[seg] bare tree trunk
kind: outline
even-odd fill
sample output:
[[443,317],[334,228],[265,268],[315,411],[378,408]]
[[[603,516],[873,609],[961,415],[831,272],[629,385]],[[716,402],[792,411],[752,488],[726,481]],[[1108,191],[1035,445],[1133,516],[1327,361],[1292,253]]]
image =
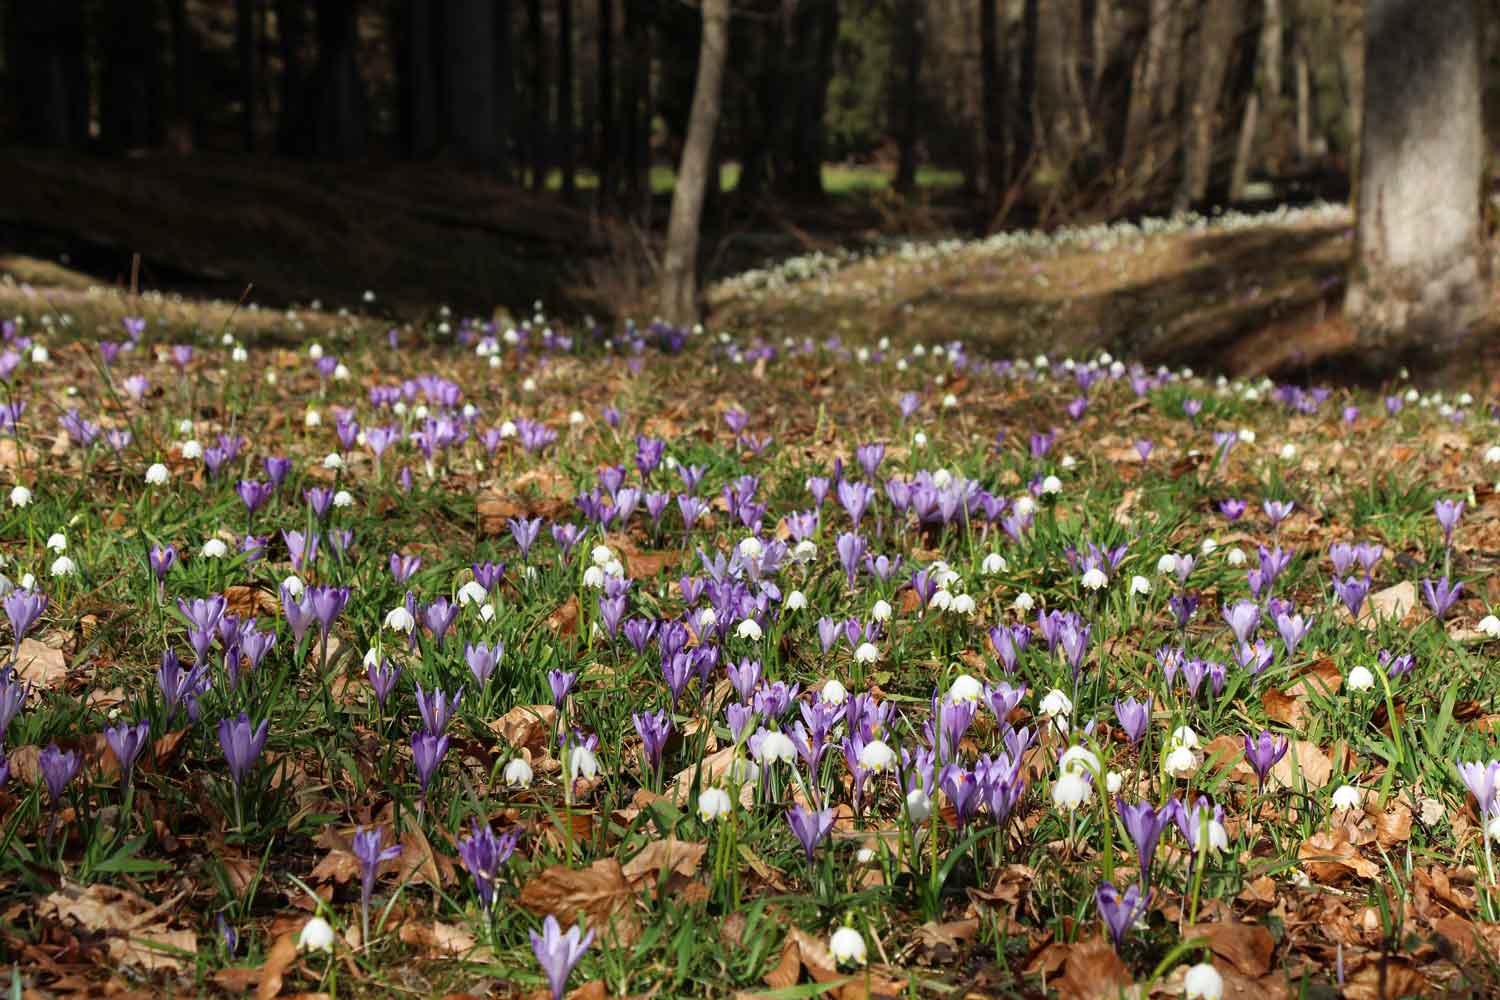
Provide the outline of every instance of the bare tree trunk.
[[527,135],[529,146],[532,190],[539,191],[545,188],[549,163],[547,131],[546,127],[547,83],[544,27],[542,17],[541,0],[526,0],[527,24],[527,46],[530,56],[528,80],[528,122]]
[[556,117],[556,130],[562,179],[562,194],[570,203],[576,195],[575,110],[574,103],[574,46],[572,16],[573,0],[559,0],[558,13],[558,71]]
[[[1151,127],[1168,45],[1168,34],[1172,20],[1169,7],[1174,0],[1149,0],[1146,46],[1138,55],[1132,80],[1123,145],[1122,162],[1129,168],[1136,164],[1146,143],[1147,133]],[[1150,164],[1143,170],[1136,170],[1137,175],[1150,174]]]
[[599,140],[597,163],[598,189],[597,196],[599,205],[603,207],[613,202],[615,194],[615,134],[616,106],[613,55],[614,17],[614,0],[598,0],[597,69]]
[[1212,169],[1217,112],[1236,24],[1236,6],[1234,0],[1207,0],[1196,46],[1198,60],[1196,80],[1190,103],[1185,110],[1183,176],[1174,205],[1179,212],[1206,199]]
[[1183,13],[1187,0],[1166,0],[1167,38],[1160,91],[1161,103],[1157,111],[1162,121],[1175,121],[1183,102],[1184,72],[1185,52],[1187,48],[1187,19]]
[[280,55],[282,64],[276,138],[278,151],[286,155],[305,152],[299,145],[303,138],[306,115],[305,99],[306,75],[302,60],[302,50],[305,33],[305,10],[302,0],[276,0],[276,25]]
[[1017,174],[1031,170],[1037,135],[1037,53],[1040,22],[1039,0],[1025,0],[1023,8],[1018,87],[1014,169]]
[[444,20],[443,105],[446,132],[454,152],[464,161],[486,167],[498,167],[502,150],[496,81],[495,23],[497,8],[492,0],[448,0],[441,13]]
[[1294,69],[1296,100],[1296,156],[1299,163],[1304,164],[1310,159],[1312,151],[1312,92],[1310,68],[1303,32],[1299,30],[1294,49]]
[[178,153],[189,153],[197,146],[198,118],[193,67],[196,46],[192,27],[186,15],[185,0],[169,0],[167,8],[171,34],[173,89],[172,115],[169,127],[169,144]]
[[1282,169],[1287,153],[1286,117],[1284,112],[1283,83],[1284,35],[1281,0],[1264,0],[1259,60],[1260,66],[1260,86],[1264,108],[1266,143],[1266,160],[1274,174]]
[[1246,100],[1232,170],[1229,189],[1229,201],[1240,202],[1244,199],[1252,161],[1260,100],[1257,93],[1252,92]]
[[312,148],[316,156],[338,159],[354,158],[364,154],[367,135],[365,92],[356,57],[357,37],[357,3],[353,0],[319,0],[316,8],[317,22],[318,61],[316,73],[309,89],[316,104],[316,112]]
[[515,121],[515,72],[513,34],[513,0],[496,0],[494,49],[495,53],[495,86],[497,109],[496,129],[499,146],[497,174],[502,182],[511,183],[516,170],[522,168],[513,160],[511,140]]
[[720,110],[724,69],[728,45],[729,0],[702,0],[702,31],[693,101],[673,198],[663,269],[658,311],[666,321],[682,326],[695,322],[698,316],[696,269],[700,219]]
[[981,129],[983,141],[982,169],[983,175],[982,191],[986,197],[986,210],[992,211],[997,201],[997,194],[1005,182],[1003,115],[1005,96],[1005,78],[1000,51],[997,5],[1002,0],[980,0]]
[[1361,176],[1360,161],[1363,127],[1365,80],[1364,62],[1366,53],[1361,12],[1358,8],[1339,7],[1335,9],[1335,27],[1343,41],[1339,51],[1341,78],[1345,90],[1346,126],[1350,168],[1349,177],[1356,178]]
[[902,71],[901,86],[895,90],[900,106],[895,112],[899,125],[898,137],[899,155],[894,187],[898,193],[909,194],[915,189],[917,148],[920,130],[920,100],[919,79],[922,55],[921,8],[920,0],[902,0],[898,15],[901,21],[898,28],[900,61]]
[[255,151],[258,127],[257,118],[257,102],[258,88],[256,67],[257,33],[257,20],[254,0],[236,0],[236,28],[235,37],[241,108],[241,142],[246,151]]
[[1345,308],[1372,360],[1388,363],[1403,351],[1443,352],[1457,347],[1486,309],[1488,276],[1479,218],[1484,150],[1478,17],[1472,0],[1368,0],[1365,27],[1364,109],[1357,197],[1357,252]]
[[148,148],[157,144],[161,138],[160,99],[162,91],[161,40],[158,36],[153,4],[144,0],[118,0],[103,11],[107,18],[102,40],[100,103],[101,140],[105,148],[115,150]]

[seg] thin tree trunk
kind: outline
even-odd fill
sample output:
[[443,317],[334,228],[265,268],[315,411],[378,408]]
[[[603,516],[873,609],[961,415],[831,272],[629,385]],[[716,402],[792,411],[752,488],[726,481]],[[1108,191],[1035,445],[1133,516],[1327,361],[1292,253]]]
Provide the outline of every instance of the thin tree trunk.
[[1257,93],[1252,92],[1246,100],[1232,170],[1229,189],[1229,200],[1236,203],[1244,200],[1253,158],[1255,134],[1257,130],[1260,99]]
[[1190,103],[1185,110],[1183,176],[1175,204],[1177,211],[1205,201],[1212,172],[1217,113],[1230,49],[1234,39],[1236,6],[1234,0],[1207,0],[1196,46],[1198,61],[1196,80]]
[[1368,359],[1389,363],[1405,351],[1444,352],[1457,347],[1486,310],[1488,277],[1480,220],[1484,135],[1481,107],[1480,23],[1472,0],[1370,0],[1366,11],[1363,132],[1357,193],[1356,256],[1345,313],[1357,328]]
[[1341,7],[1335,10],[1335,27],[1343,41],[1339,50],[1339,62],[1345,94],[1345,117],[1347,146],[1351,177],[1361,177],[1360,161],[1365,103],[1365,46],[1361,10]]
[[1294,71],[1296,98],[1296,155],[1299,164],[1306,164],[1312,156],[1312,88],[1309,61],[1301,29],[1294,47]]
[[117,0],[103,11],[107,19],[102,39],[100,102],[101,139],[104,146],[113,150],[140,149],[156,145],[160,140],[161,51],[152,4],[144,0]]
[[1281,0],[1264,0],[1260,55],[1260,82],[1267,140],[1266,145],[1266,160],[1273,173],[1279,173],[1285,162],[1288,150],[1283,79],[1284,44],[1285,40]]
[[1152,164],[1145,164],[1143,169],[1137,168],[1153,119],[1153,109],[1159,103],[1157,98],[1165,63],[1172,17],[1169,8],[1174,0],[1150,0],[1147,16],[1146,44],[1137,57],[1132,81],[1122,151],[1122,162],[1138,176],[1149,175]]
[[495,19],[497,7],[492,0],[448,0],[443,11],[443,106],[445,130],[454,152],[464,161],[484,167],[498,167],[502,149],[496,80]]
[[305,34],[305,10],[302,0],[276,0],[276,25],[282,69],[279,83],[280,103],[278,112],[276,141],[278,150],[285,155],[303,151],[298,148],[305,111],[306,74],[302,61],[302,51]]
[[1037,53],[1040,25],[1039,0],[1025,0],[1023,8],[1017,105],[1017,125],[1015,133],[1015,155],[1013,166],[1017,173],[1030,171],[1035,151],[1037,132],[1036,108],[1037,86]]
[[915,188],[916,174],[917,144],[920,133],[921,104],[919,86],[922,51],[921,6],[920,0],[902,0],[899,31],[902,82],[897,91],[900,106],[897,110],[899,155],[894,187],[899,194],[910,194]]
[[357,3],[353,0],[319,0],[316,9],[317,21],[318,65],[310,90],[316,105],[312,150],[319,157],[338,159],[356,158],[364,154],[367,135],[365,95],[356,57],[357,33]]
[[513,0],[497,0],[494,20],[495,34],[495,56],[496,130],[499,146],[499,155],[496,167],[497,176],[503,183],[510,183],[518,167],[512,160],[512,136],[515,119],[515,101],[516,97],[513,34]]
[[195,46],[192,26],[186,17],[185,0],[168,0],[167,9],[171,35],[173,94],[171,121],[169,125],[169,145],[178,153],[190,153],[197,146],[198,120],[195,95],[193,67]]
[[258,92],[256,59],[257,47],[257,20],[254,0],[236,0],[236,48],[241,108],[240,124],[242,146],[247,151],[255,151],[258,128],[257,115],[257,98]]
[[571,202],[576,194],[575,108],[574,103],[574,45],[572,20],[573,0],[558,0],[558,78],[556,92],[556,132],[562,178],[562,192],[565,199]]
[[987,214],[994,209],[999,189],[1004,185],[1004,147],[1003,124],[1004,80],[1000,55],[997,7],[1000,0],[980,0],[980,24],[981,128],[983,143],[981,192],[985,195]]
[[545,48],[545,34],[542,16],[541,0],[526,0],[527,24],[527,47],[530,53],[528,88],[528,136],[532,190],[539,191],[545,188],[549,163],[548,138],[546,132],[547,84]]
[[696,265],[700,218],[720,110],[723,76],[728,44],[729,0],[702,0],[702,33],[692,107],[673,198],[663,270],[659,310],[666,321],[682,326],[695,322],[698,316]]
[[611,205],[615,196],[615,136],[616,104],[613,57],[614,13],[613,0],[598,0],[597,66],[599,138],[597,163],[598,189],[598,202],[601,207]]

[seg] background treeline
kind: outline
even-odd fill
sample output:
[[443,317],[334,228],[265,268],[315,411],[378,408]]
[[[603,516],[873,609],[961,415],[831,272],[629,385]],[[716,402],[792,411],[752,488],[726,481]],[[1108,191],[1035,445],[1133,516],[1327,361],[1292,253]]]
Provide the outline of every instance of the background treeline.
[[[722,183],[753,199],[816,200],[827,193],[825,162],[883,166],[899,192],[936,179],[983,221],[1048,221],[1241,200],[1269,179],[1278,197],[1342,192],[1357,152],[1362,83],[1362,4],[1356,0],[735,0],[714,158],[709,204]],[[653,168],[675,165],[683,141],[699,49],[698,5],[674,0],[2,0],[5,103],[0,129],[8,142],[116,154],[137,150],[252,152],[300,158],[437,160],[479,167],[501,179],[630,216],[650,210]]]

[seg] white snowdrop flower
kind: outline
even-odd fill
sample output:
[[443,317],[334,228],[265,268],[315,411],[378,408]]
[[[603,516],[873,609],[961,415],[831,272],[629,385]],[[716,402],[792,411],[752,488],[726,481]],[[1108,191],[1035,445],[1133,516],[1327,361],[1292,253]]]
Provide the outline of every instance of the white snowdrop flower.
[[1194,751],[1186,746],[1176,745],[1167,755],[1163,763],[1163,769],[1169,775],[1176,778],[1185,778],[1190,776],[1197,770],[1199,762],[1198,758]]
[[951,485],[953,478],[952,474],[947,468],[940,468],[932,473],[932,479],[933,485],[939,489],[943,489]]
[[187,440],[181,446],[180,451],[184,460],[200,460],[203,456],[203,449],[201,444],[196,440]]
[[925,357],[927,353],[925,345],[918,343],[912,347],[911,352],[912,356],[917,357]]
[[67,539],[63,533],[57,532],[49,536],[46,543],[46,548],[54,552],[60,553],[65,551],[67,547]]
[[524,392],[530,393],[535,391],[538,386],[534,377],[527,377],[522,383],[521,387]]
[[1056,475],[1049,475],[1042,480],[1041,489],[1044,495],[1054,495],[1060,493],[1062,489],[1062,482]]
[[1407,403],[1417,402],[1420,398],[1420,393],[1414,388],[1412,388],[1407,390],[1404,397]]
[[582,426],[586,421],[586,416],[579,410],[576,409],[570,412],[568,419],[569,425],[575,427]]
[[959,574],[952,570],[945,562],[938,561],[932,564],[931,575],[941,589],[953,590],[961,581]]
[[796,757],[796,750],[795,746],[789,737],[777,730],[766,733],[760,744],[760,759],[763,764],[767,764],[779,762],[792,762]]
[[893,607],[886,601],[879,598],[872,607],[871,612],[871,618],[876,621],[883,622],[889,621],[893,615]]
[[718,617],[713,608],[704,608],[699,614],[697,620],[700,629],[704,629],[709,628],[717,624]]
[[595,589],[600,589],[604,586],[605,576],[602,566],[596,565],[591,565],[586,570],[583,576],[583,584],[586,588]]
[[570,780],[591,779],[597,776],[599,768],[597,757],[587,746],[579,744],[568,749],[568,771]]
[[1493,465],[1500,464],[1500,445],[1493,445],[1486,449],[1482,460],[1487,464]]
[[334,495],[332,503],[335,508],[346,508],[352,506],[354,501],[351,493],[346,490],[339,490]]
[[1036,501],[1028,494],[1023,494],[1015,500],[1014,507],[1016,514],[1020,517],[1024,518],[1033,515],[1037,509]]
[[303,925],[298,937],[297,946],[297,951],[317,951],[332,952],[335,939],[335,932],[329,923],[321,917],[314,916]]
[[47,364],[51,358],[48,350],[45,346],[37,345],[31,350],[31,359],[34,364],[41,365]]
[[953,598],[950,611],[954,614],[968,617],[974,615],[978,609],[973,597],[967,594],[959,594]]
[[191,437],[194,432],[195,426],[191,419],[183,419],[178,422],[177,428],[180,435],[184,437]]
[[856,358],[859,363],[864,364],[868,364],[870,357],[870,352],[868,348],[860,347],[856,352]]
[[381,660],[381,650],[373,646],[367,649],[362,660],[362,666],[368,668],[378,666]]
[[615,559],[615,553],[606,545],[601,544],[593,547],[591,551],[591,561],[596,565],[601,566]]
[[978,703],[984,694],[983,686],[977,679],[967,674],[960,674],[952,683],[948,692],[948,696],[954,703]]
[[1189,968],[1183,982],[1185,1000],[1222,1000],[1224,993],[1223,978],[1211,963],[1198,963]]
[[829,950],[837,965],[846,966],[864,966],[867,962],[867,948],[864,940],[858,931],[851,927],[843,926],[833,932],[829,940]]
[[20,580],[20,589],[27,590],[32,590],[36,589],[36,580],[34,574],[30,573],[25,573]]
[[896,762],[896,756],[891,747],[882,740],[876,739],[865,744],[861,749],[858,756],[858,763],[869,771],[880,773],[892,769]]
[[1112,377],[1118,378],[1125,374],[1126,367],[1122,361],[1115,360],[1109,363],[1108,369]]
[[1039,354],[1033,359],[1032,364],[1035,368],[1044,369],[1048,368],[1051,362],[1045,354]]
[[946,589],[939,589],[934,592],[928,603],[928,608],[943,611],[948,610],[952,603],[952,595]]
[[1076,810],[1091,798],[1092,787],[1089,781],[1081,774],[1073,772],[1063,772],[1053,784],[1052,793],[1053,802],[1057,807],[1071,812]]
[[483,622],[489,622],[495,617],[496,611],[492,603],[484,603],[479,606],[479,616]]
[[236,345],[231,352],[231,360],[237,363],[243,363],[248,361],[249,355],[247,350],[242,346]]
[[861,865],[870,865],[875,859],[876,855],[874,849],[867,847],[862,847],[856,853],[856,862]]
[[297,575],[293,574],[285,578],[282,582],[281,587],[287,591],[293,598],[300,598],[304,592],[305,588],[303,582]]
[[1151,585],[1149,580],[1145,576],[1139,575],[1135,575],[1131,578],[1129,590],[1132,595],[1149,595],[1151,591]]
[[1169,746],[1182,746],[1192,749],[1200,747],[1200,738],[1191,727],[1183,725],[1174,730],[1169,740]]
[[1470,392],[1464,391],[1457,399],[1457,403],[1461,406],[1469,406],[1473,404],[1474,398]]
[[12,506],[19,508],[25,508],[32,502],[33,496],[32,491],[24,485],[17,485],[11,490],[9,498]]
[[750,536],[741,540],[738,545],[738,552],[742,558],[751,559],[757,559],[761,557],[765,548],[758,538]]
[[425,420],[429,415],[429,408],[424,404],[418,404],[412,411],[413,417],[417,420]]
[[923,824],[931,817],[933,803],[931,799],[921,787],[915,787],[908,792],[905,798],[906,808],[909,818],[913,824]]
[[1177,559],[1174,554],[1168,553],[1159,557],[1156,566],[1156,570],[1159,574],[1166,575],[1176,574],[1177,568]]
[[736,633],[739,638],[746,639],[752,641],[759,641],[763,635],[763,631],[760,625],[754,619],[748,618],[741,621],[736,629]]
[[1077,465],[1077,461],[1075,457],[1070,454],[1068,455],[1064,455],[1060,461],[1060,464],[1063,469],[1072,469]]
[[145,482],[150,485],[162,485],[167,483],[170,478],[170,474],[167,468],[164,464],[158,462],[149,466],[145,474]]
[[836,679],[830,679],[823,684],[819,692],[819,697],[822,702],[833,705],[841,705],[847,700],[848,692],[844,685]]
[[1008,572],[1008,563],[1003,556],[998,553],[992,552],[985,557],[981,564],[981,572],[986,575],[995,575],[1001,573]]
[[274,386],[278,383],[278,377],[276,372],[271,369],[267,369],[264,375],[264,380],[266,384]]
[[326,455],[322,462],[322,466],[326,469],[335,470],[343,469],[345,464],[343,459],[337,452],[331,452]]
[[1102,770],[1102,765],[1097,755],[1086,747],[1081,745],[1074,745],[1067,748],[1059,759],[1059,768],[1063,773],[1096,774]]
[[314,342],[308,346],[307,351],[308,357],[314,361],[319,360],[324,356],[324,351],[320,343]]
[[1102,570],[1097,567],[1092,567],[1084,573],[1081,582],[1083,587],[1092,591],[1097,591],[1108,585],[1108,579]]
[[337,364],[334,370],[333,375],[334,380],[339,381],[346,381],[350,376],[350,371],[346,365],[342,363]]
[[1342,810],[1359,809],[1363,806],[1364,793],[1358,788],[1347,783],[1338,787],[1331,796],[1331,803],[1334,810]]
[[808,607],[808,602],[804,593],[799,590],[794,590],[786,595],[783,606],[788,611],[802,610]]
[[605,564],[601,567],[606,576],[614,577],[618,578],[623,577],[625,572],[623,563],[617,559],[613,559]]
[[223,540],[216,538],[210,538],[203,545],[200,551],[202,556],[206,558],[220,559],[225,557],[228,553],[227,546]]
[[1247,560],[1246,553],[1236,545],[1226,551],[1226,560],[1232,567],[1239,567],[1244,566]]
[[905,358],[898,358],[895,364],[897,372],[903,372],[909,370],[909,364]]
[[409,633],[415,628],[415,618],[404,606],[397,606],[388,611],[384,619],[384,627],[398,632]]
[[1487,825],[1486,830],[1489,839],[1495,841],[1500,841],[1500,813],[1492,817]]
[[958,400],[955,394],[951,393],[946,393],[942,399],[941,404],[944,409],[951,409],[958,407]]
[[864,642],[854,651],[854,660],[859,663],[868,665],[877,662],[880,658],[880,653],[878,648],[872,643],[868,642]]
[[476,581],[470,580],[461,586],[458,590],[456,596],[460,606],[466,606],[470,604],[482,604],[487,600],[488,594],[485,588]]
[[1238,440],[1242,443],[1248,445],[1254,444],[1256,440],[1256,434],[1254,430],[1249,428],[1240,428],[1237,433]]
[[1218,549],[1218,544],[1216,540],[1210,537],[1203,540],[1200,547],[1202,554],[1206,556],[1211,554]]
[[1297,452],[1296,446],[1290,443],[1286,443],[1281,448],[1279,454],[1280,458],[1284,461],[1291,461],[1296,458]]
[[1109,795],[1113,796],[1119,793],[1123,785],[1123,777],[1119,772],[1111,770],[1106,775],[1105,779],[1106,789]]
[[1477,630],[1483,634],[1491,638],[1500,638],[1500,617],[1490,614],[1481,619],[1477,626]]
[[322,422],[320,412],[314,409],[310,409],[305,412],[304,419],[304,426],[308,428],[316,428],[320,426]]
[[465,419],[470,420],[474,420],[480,414],[478,409],[473,403],[466,403],[462,409],[462,413]]
[[1060,689],[1053,688],[1039,701],[1039,710],[1048,719],[1060,716],[1065,717],[1071,715],[1073,708],[1072,700]]
[[503,773],[503,779],[508,788],[528,788],[534,778],[532,766],[522,757],[514,757],[507,763]]
[[803,539],[794,546],[791,554],[794,561],[800,564],[805,564],[814,561],[818,552],[815,543],[809,539]]
[[50,572],[53,577],[64,577],[72,575],[76,572],[76,566],[73,560],[69,557],[65,555],[60,555],[51,563]]
[[721,819],[729,814],[732,808],[732,801],[727,792],[720,788],[712,787],[701,790],[699,795],[697,809],[700,819],[705,822],[711,822]]
[[1372,690],[1375,680],[1373,673],[1366,667],[1358,664],[1349,671],[1346,682],[1351,691],[1362,692]]
[[1019,612],[1025,613],[1034,609],[1035,605],[1034,598],[1027,592],[1023,591],[1017,595],[1012,603],[1012,607]]

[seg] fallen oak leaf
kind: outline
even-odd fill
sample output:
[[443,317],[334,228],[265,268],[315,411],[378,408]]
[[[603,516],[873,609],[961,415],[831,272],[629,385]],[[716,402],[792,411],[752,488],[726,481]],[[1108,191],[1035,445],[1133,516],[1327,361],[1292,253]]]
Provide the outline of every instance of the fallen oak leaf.
[[707,843],[679,841],[674,837],[652,841],[622,867],[622,875],[634,886],[648,879],[654,881],[660,878],[662,873],[674,874],[689,878],[697,874],[707,847]]
[[1184,939],[1203,937],[1216,956],[1226,961],[1246,977],[1257,978],[1270,972],[1276,943],[1267,928],[1257,924],[1236,921],[1190,924],[1183,932]]

